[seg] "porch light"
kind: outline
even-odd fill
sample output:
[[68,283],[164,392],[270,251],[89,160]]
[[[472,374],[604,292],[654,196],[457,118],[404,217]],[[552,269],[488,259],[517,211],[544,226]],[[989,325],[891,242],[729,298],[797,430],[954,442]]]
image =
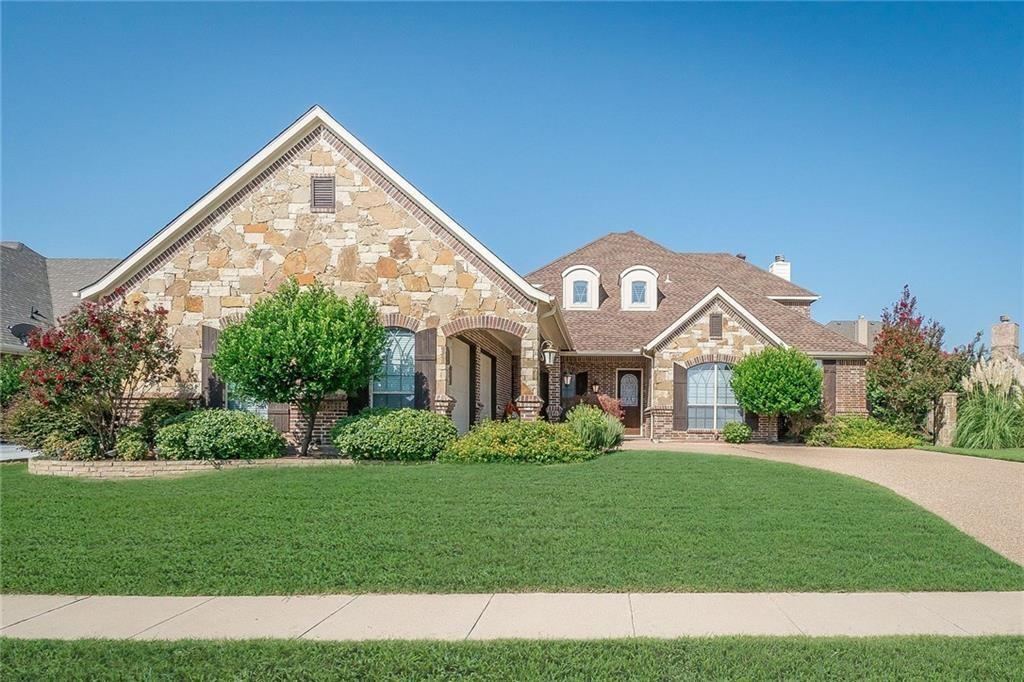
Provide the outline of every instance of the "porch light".
[[550,367],[556,362],[557,350],[549,341],[546,340],[541,350],[545,365]]
[[591,388],[593,393],[597,394],[601,391],[599,391],[600,387],[599,383],[595,381],[592,385]]
[[571,385],[574,381],[575,375],[568,371],[565,371],[562,376],[563,385],[567,386]]

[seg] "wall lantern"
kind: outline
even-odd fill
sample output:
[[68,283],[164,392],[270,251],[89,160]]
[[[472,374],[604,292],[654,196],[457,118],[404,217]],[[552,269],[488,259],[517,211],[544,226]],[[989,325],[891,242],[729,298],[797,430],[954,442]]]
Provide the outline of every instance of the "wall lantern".
[[572,384],[575,378],[574,374],[568,371],[565,371],[562,376],[563,385],[568,386]]
[[600,386],[598,382],[593,382],[591,389],[594,394],[598,394],[600,391]]
[[546,366],[552,366],[555,364],[557,356],[557,349],[548,341],[545,342],[541,350],[544,362]]

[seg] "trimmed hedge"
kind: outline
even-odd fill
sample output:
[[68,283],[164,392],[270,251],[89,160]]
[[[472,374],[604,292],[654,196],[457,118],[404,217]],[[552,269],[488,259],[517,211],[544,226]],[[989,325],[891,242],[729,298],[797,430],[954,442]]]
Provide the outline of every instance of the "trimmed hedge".
[[457,438],[457,430],[451,420],[444,416],[429,411],[406,408],[395,410],[376,408],[363,411],[357,415],[340,420],[332,429],[331,440],[340,453],[356,459],[370,459],[408,461],[419,461],[433,459]]
[[740,444],[749,442],[752,436],[752,429],[746,424],[742,422],[729,422],[723,427],[722,434],[723,438],[727,443]]
[[53,434],[60,436],[64,441],[69,442],[88,435],[84,421],[77,413],[66,407],[46,406],[27,396],[22,396],[3,411],[2,422],[2,434],[5,439],[30,449],[42,449],[45,441]]
[[907,435],[878,420],[854,415],[827,416],[824,422],[813,427],[809,432],[805,440],[808,445],[854,448],[887,449],[911,448],[918,444],[917,439]]
[[266,419],[251,413],[232,410],[211,409],[189,412],[172,418],[167,425],[159,429],[155,439],[158,458],[179,460],[194,459],[210,460],[227,459],[259,459],[280,457],[285,451],[285,440]]
[[128,461],[133,461],[145,459],[149,456],[150,451],[150,447],[145,428],[141,426],[132,426],[121,429],[118,434],[115,446],[115,450],[119,458]]
[[546,464],[580,462],[595,458],[599,453],[595,450],[589,449],[579,436],[566,424],[554,424],[541,420],[531,421],[485,422],[475,427],[439,454],[438,461],[470,463],[505,462]]
[[583,404],[571,408],[566,417],[566,422],[589,450],[608,451],[616,448],[622,443],[625,429],[621,421],[599,407]]
[[173,418],[191,411],[192,407],[188,399],[178,398],[155,398],[146,402],[140,413],[139,423],[142,428],[145,439],[151,444],[154,440],[157,432]]

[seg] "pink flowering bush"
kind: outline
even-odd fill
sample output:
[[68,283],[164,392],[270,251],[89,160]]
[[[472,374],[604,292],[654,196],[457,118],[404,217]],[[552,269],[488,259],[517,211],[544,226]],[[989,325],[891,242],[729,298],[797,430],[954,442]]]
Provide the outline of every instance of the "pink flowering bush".
[[111,300],[96,303],[90,302],[82,304],[60,320],[57,326],[32,335],[28,346],[34,351],[22,375],[31,397],[45,407],[68,408],[79,415],[104,452],[112,450],[116,445],[118,430],[129,423],[136,400],[161,382],[175,377],[179,351],[168,334],[165,309],[150,310]]

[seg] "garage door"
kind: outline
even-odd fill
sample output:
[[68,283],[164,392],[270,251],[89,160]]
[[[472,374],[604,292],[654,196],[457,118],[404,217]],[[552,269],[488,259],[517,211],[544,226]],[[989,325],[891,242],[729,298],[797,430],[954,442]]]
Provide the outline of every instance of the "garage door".
[[457,339],[451,338],[447,342],[449,362],[451,367],[451,385],[449,389],[449,395],[456,400],[452,417],[459,433],[464,433],[469,430],[470,422],[470,350],[468,344]]

